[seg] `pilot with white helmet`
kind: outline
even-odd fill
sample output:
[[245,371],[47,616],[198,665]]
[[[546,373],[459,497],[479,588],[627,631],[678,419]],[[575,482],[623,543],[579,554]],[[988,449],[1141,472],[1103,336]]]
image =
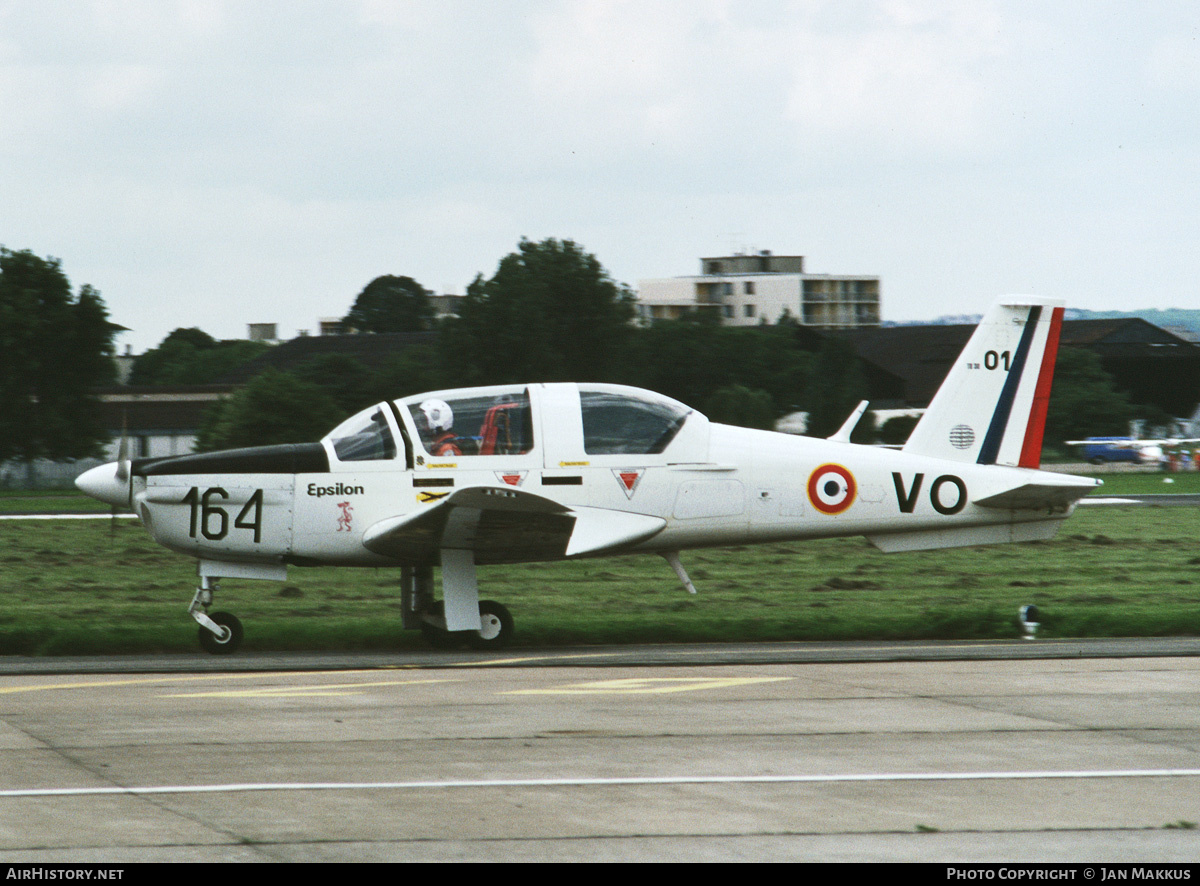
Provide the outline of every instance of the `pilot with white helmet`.
[[427,451],[434,456],[461,455],[461,450],[455,441],[456,437],[452,430],[454,421],[453,412],[449,404],[440,399],[430,398],[420,403],[416,416]]

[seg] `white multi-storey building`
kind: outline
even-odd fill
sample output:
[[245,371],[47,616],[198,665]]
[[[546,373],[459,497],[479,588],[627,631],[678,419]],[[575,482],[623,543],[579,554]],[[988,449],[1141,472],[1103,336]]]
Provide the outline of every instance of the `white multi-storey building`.
[[805,325],[830,328],[850,328],[880,326],[880,280],[879,276],[805,274],[803,256],[779,256],[763,253],[701,259],[701,274],[697,276],[640,280],[638,292],[638,311],[643,322],[678,318],[691,311],[716,311],[725,325],[757,325],[761,323],[776,323],[787,317]]

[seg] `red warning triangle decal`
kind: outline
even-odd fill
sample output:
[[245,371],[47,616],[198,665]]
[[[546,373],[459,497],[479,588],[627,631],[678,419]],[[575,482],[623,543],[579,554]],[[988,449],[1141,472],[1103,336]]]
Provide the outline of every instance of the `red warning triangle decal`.
[[613,469],[613,473],[627,496],[631,499],[645,471],[644,467],[641,469]]

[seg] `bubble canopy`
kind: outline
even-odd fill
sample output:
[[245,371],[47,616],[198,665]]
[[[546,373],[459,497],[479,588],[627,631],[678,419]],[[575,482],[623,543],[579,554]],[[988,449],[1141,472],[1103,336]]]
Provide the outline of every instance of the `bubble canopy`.
[[573,426],[587,456],[658,455],[670,446],[694,411],[688,406],[652,392],[626,386],[598,384],[502,385],[430,392],[371,407],[344,421],[325,438],[338,462],[392,460],[409,444],[419,456],[437,459],[479,456],[489,457],[530,455]]

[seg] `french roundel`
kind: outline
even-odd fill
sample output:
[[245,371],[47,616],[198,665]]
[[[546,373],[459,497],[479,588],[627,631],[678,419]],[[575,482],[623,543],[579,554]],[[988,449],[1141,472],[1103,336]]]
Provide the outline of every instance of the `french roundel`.
[[851,472],[844,467],[834,464],[825,464],[815,469],[810,476],[807,488],[809,500],[818,511],[830,515],[840,514],[849,508],[855,500],[857,488],[856,482]]

